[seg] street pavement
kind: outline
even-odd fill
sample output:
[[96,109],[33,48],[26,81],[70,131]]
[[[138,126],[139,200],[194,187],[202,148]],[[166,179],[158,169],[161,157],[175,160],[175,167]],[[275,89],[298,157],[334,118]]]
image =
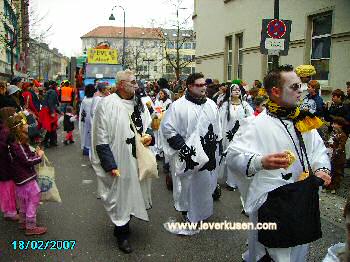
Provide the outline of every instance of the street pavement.
[[[130,242],[135,251],[131,254],[126,255],[119,251],[113,232],[113,226],[105,212],[101,201],[96,196],[96,177],[87,157],[82,156],[79,143],[64,146],[60,140],[58,147],[49,149],[45,152],[56,169],[56,181],[62,200],[62,204],[45,202],[40,206],[37,217],[38,223],[49,227],[46,235],[35,237],[26,237],[22,231],[18,229],[18,225],[12,222],[6,222],[0,218],[0,261],[31,261],[36,262],[45,261],[94,261],[99,262],[122,261],[235,261],[240,262],[242,253],[246,250],[247,231],[203,231],[196,235],[188,237],[173,235],[167,232],[163,227],[163,223],[167,221],[170,217],[174,217],[180,221],[180,216],[173,207],[172,193],[165,188],[165,177],[160,163],[160,178],[154,181],[152,191],[153,207],[149,212],[150,222],[146,222],[133,218],[131,222],[131,231]],[[340,212],[322,212],[323,238],[311,244],[310,254],[308,261],[320,262],[327,252],[327,248],[336,243],[344,241],[344,228]],[[221,199],[214,203],[214,214],[210,221],[220,222],[225,220],[235,222],[247,222],[248,220],[240,213],[241,209],[238,192],[232,192],[224,189]],[[14,250],[11,244],[13,240],[76,240],[76,247],[72,250]],[[332,203],[328,205],[327,210],[334,208]],[[74,136],[78,138],[77,131]],[[327,202],[326,196],[323,201]]]

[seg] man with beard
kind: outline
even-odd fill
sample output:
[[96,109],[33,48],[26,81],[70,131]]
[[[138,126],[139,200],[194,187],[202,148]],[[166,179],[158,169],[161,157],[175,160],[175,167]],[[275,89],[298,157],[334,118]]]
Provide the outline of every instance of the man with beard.
[[[222,138],[221,126],[217,106],[212,100],[206,98],[206,83],[204,77],[201,73],[194,73],[189,76],[186,81],[187,89],[185,96],[180,98],[171,105],[166,114],[162,122],[161,127],[164,139],[164,143],[163,147],[164,151],[170,158],[170,165],[172,170],[173,184],[173,194],[176,210],[182,212],[185,220],[192,222],[198,222],[209,218],[213,213],[213,199],[212,195],[217,185],[216,165],[218,158],[217,153],[218,153]],[[178,168],[180,166],[184,168]]]
[[[265,111],[252,120],[249,124],[240,128],[227,150],[227,162],[230,172],[237,177],[237,183],[245,203],[245,209],[252,223],[274,222],[277,226],[277,230],[271,230],[249,231],[249,251],[243,255],[243,259],[248,262],[265,261],[288,262],[301,262],[306,260],[309,243],[321,237],[318,191],[321,185],[330,183],[330,164],[324,144],[316,129],[320,126],[320,120],[316,117],[303,114],[297,106],[301,96],[301,82],[291,66],[282,66],[278,69],[269,72],[264,81],[264,86],[269,96],[269,100]],[[265,219],[269,216],[269,221]]]
[[143,106],[142,102],[134,97],[135,91],[138,88],[134,74],[129,70],[117,72],[117,92],[101,99],[98,105],[93,118],[92,147],[92,164],[99,181],[100,189],[99,193],[108,214],[115,227],[114,234],[117,238],[118,247],[125,253],[131,253],[132,249],[128,241],[129,231],[129,222],[132,216],[145,221],[149,221],[147,210],[151,208],[152,204],[151,197],[151,179],[146,179],[139,181],[136,153],[135,135],[131,121],[133,122],[138,133],[142,136],[141,141],[146,147],[155,142],[150,128],[151,118],[147,109]]

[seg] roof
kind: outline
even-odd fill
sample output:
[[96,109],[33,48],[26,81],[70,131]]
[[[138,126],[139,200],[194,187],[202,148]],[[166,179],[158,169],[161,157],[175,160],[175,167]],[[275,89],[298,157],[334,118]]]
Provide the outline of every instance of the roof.
[[[126,27],[125,29],[126,31],[125,36],[126,34],[126,38],[139,39],[161,39],[160,34],[161,36],[161,31],[157,28],[150,28],[130,27]],[[99,26],[81,37],[82,38],[95,38],[99,37],[116,38],[122,38],[123,36],[123,27],[105,26]]]

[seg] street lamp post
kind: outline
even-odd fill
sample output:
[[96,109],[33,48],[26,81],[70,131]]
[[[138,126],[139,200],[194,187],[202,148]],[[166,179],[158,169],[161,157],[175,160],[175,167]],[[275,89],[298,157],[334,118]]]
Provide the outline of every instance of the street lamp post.
[[125,66],[125,39],[126,35],[125,34],[126,30],[125,21],[125,9],[121,6],[116,6],[118,5],[114,6],[113,5],[111,16],[110,14],[109,20],[115,20],[115,18],[113,14],[114,8],[120,7],[123,11],[123,46],[122,63],[123,69],[126,69],[124,68]]

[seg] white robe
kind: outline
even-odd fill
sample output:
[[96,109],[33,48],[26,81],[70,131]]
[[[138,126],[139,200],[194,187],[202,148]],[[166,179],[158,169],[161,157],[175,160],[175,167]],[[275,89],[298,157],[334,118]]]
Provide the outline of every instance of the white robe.
[[[272,117],[263,111],[261,114],[254,118],[246,125],[239,129],[227,151],[227,163],[229,170],[235,177],[242,196],[245,203],[245,210],[250,216],[251,222],[257,222],[257,214],[258,210],[266,200],[268,192],[286,184],[296,182],[298,177],[302,171],[302,167],[292,141],[282,123],[276,118]],[[249,178],[246,175],[248,163],[253,154],[257,154],[263,156],[267,154],[282,152],[286,150],[291,150],[297,159],[287,170],[283,169],[271,170],[262,170],[256,173],[253,177]],[[316,129],[309,132],[302,133],[305,144],[308,157],[313,170],[324,167],[330,169],[330,163],[326,149],[321,138]],[[300,262],[305,261],[308,248],[308,244],[289,248],[267,248],[270,255],[277,262]],[[254,262],[262,257],[265,252],[265,247],[257,241],[257,231],[249,231],[249,254],[249,258],[245,257],[245,260]],[[300,151],[298,140],[292,122],[288,120],[283,120],[297,145],[298,150]],[[282,174],[292,173],[292,177],[287,180],[282,179]],[[305,166],[307,167],[305,156],[304,158]]]
[[[156,99],[154,106],[154,110],[155,110],[152,116],[153,117],[155,116],[160,117],[161,113],[159,112],[163,112],[163,114],[164,114],[167,108],[167,106],[171,104],[173,102],[169,99],[165,100],[167,101],[157,100]],[[155,154],[161,154],[163,150],[163,141],[161,131],[161,129],[157,130],[154,130],[155,144],[152,149]]]
[[90,149],[91,145],[91,113],[90,115],[93,98],[89,98],[85,97],[82,102],[80,107],[79,120],[79,126],[81,142],[81,149],[84,149],[84,147]]
[[[246,101],[242,101],[241,105],[232,105],[231,103],[230,110],[230,121],[227,120],[228,111],[227,106],[228,108],[228,102],[223,103],[219,110],[220,119],[222,127],[223,146],[223,150],[226,150],[230,142],[234,138],[229,138],[228,134],[235,126],[237,120],[240,126],[244,125],[244,119],[247,120],[246,118],[252,116],[254,112],[252,108]],[[226,184],[232,187],[237,187],[235,179],[233,175],[228,175],[226,161],[222,163],[225,166],[222,168],[220,168],[220,172],[219,177],[227,178]]]
[[[188,174],[184,176],[178,176],[174,171],[174,163],[179,151],[175,150],[168,144],[167,139],[171,138],[178,134],[186,141],[196,129],[198,124],[199,135],[203,137],[207,134],[209,125],[213,125],[215,135],[217,136],[216,141],[222,140],[221,133],[221,126],[217,106],[212,100],[208,99],[206,103],[201,106],[187,100],[184,96],[176,101],[169,107],[161,125],[161,130],[164,140],[163,148],[166,155],[170,156],[170,165],[172,170],[173,186],[173,195],[175,208],[179,211],[188,211],[187,216],[191,222],[196,222],[209,218],[213,213],[213,201],[212,194],[215,189],[217,181],[217,176],[215,170],[211,171],[205,170],[197,172],[192,171]],[[197,121],[202,111],[202,121]]]
[[[128,144],[126,140],[134,137],[134,132],[131,130],[129,116],[134,112],[134,101],[121,99],[116,93],[104,98],[103,98],[97,107],[93,121],[93,137],[92,164],[98,179],[102,186],[100,194],[106,210],[111,220],[115,225],[120,226],[125,225],[130,219],[132,215],[140,219],[147,221],[149,220],[148,215],[146,210],[152,207],[151,192],[151,179],[146,179],[140,182],[138,176],[137,160],[132,154],[132,144]],[[103,169],[96,151],[96,145],[102,145],[108,143],[112,152],[120,173],[120,177],[113,177]],[[149,128],[151,121],[150,115],[146,107],[144,111],[141,115],[144,133]]]

